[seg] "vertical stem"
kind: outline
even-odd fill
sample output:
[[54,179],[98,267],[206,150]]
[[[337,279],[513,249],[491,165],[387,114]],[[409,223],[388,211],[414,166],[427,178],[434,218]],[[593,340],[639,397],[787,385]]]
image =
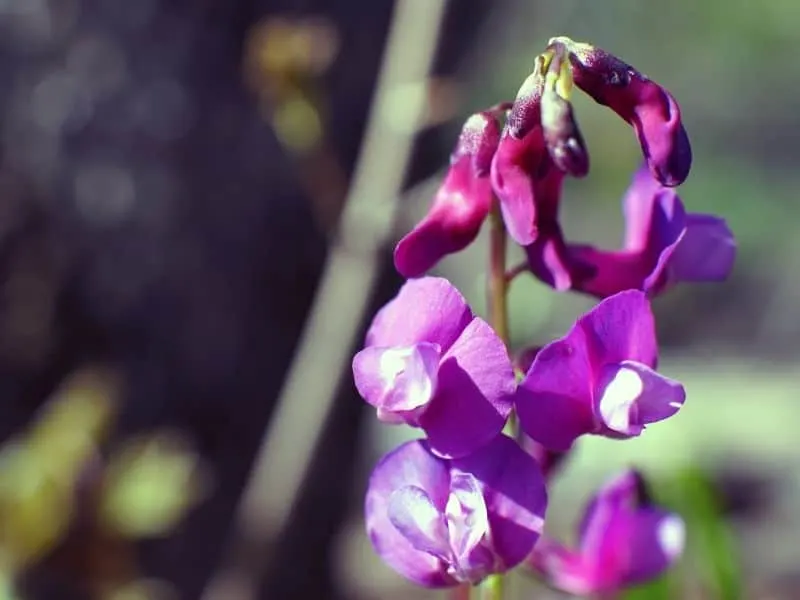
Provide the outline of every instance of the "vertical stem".
[[[489,255],[489,268],[487,286],[490,322],[495,331],[508,348],[510,341],[507,295],[509,282],[506,276],[507,248],[507,233],[498,202],[495,197],[489,216],[490,228]],[[503,600],[503,579],[502,575],[497,574],[487,577],[479,586],[481,600]],[[515,436],[517,428],[516,416],[512,411],[507,426],[510,434]]]
[[508,282],[506,276],[506,231],[497,201],[495,201],[489,216],[490,226],[490,246],[488,282],[488,300],[491,323],[496,332],[507,346],[509,343],[509,329],[507,301]]
[[[489,217],[490,227],[489,270],[487,287],[490,322],[497,334],[508,347],[510,342],[510,336],[508,312],[508,291],[510,282],[506,272],[507,252],[507,234],[498,202],[495,198]],[[516,414],[512,410],[504,432],[519,440],[519,429]]]

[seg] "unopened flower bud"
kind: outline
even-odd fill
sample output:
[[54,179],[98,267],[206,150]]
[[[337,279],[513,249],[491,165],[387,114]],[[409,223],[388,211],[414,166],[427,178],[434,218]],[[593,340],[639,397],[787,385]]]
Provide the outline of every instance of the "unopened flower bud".
[[690,142],[681,120],[680,108],[670,93],[626,63],[602,49],[583,43],[577,43],[566,37],[557,37],[550,41],[551,47],[561,45],[568,49],[574,83],[598,103],[609,107],[633,126],[651,172],[662,185],[672,187],[681,184],[687,177],[690,169],[692,157]]
[[573,82],[566,48],[558,43],[554,48],[547,73],[541,98],[541,121],[546,145],[554,163],[561,170],[576,177],[584,177],[589,171],[589,157],[584,141],[577,124],[570,99]]

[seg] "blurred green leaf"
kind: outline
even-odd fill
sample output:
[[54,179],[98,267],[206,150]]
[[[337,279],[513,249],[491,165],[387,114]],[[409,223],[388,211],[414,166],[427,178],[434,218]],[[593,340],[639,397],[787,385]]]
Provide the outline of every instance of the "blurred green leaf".
[[176,435],[161,434],[126,442],[125,446],[111,457],[108,466],[102,495],[100,511],[101,519],[105,527],[123,536],[136,538],[164,535],[176,525],[202,496],[205,487],[198,456]]
[[622,596],[623,600],[673,600],[681,595],[677,593],[679,588],[675,581],[673,576],[669,575],[660,578],[642,586],[638,586],[627,591]]
[[[690,570],[687,574],[697,578],[708,597],[720,600],[737,600],[742,597],[741,592],[743,588],[736,544],[728,525],[724,519],[717,493],[709,479],[701,469],[693,467],[681,470],[671,477],[654,482],[653,491],[658,502],[678,512],[685,519],[687,530],[687,546],[683,562],[683,571]],[[636,596],[636,598],[661,598],[665,596],[654,595],[650,596]]]

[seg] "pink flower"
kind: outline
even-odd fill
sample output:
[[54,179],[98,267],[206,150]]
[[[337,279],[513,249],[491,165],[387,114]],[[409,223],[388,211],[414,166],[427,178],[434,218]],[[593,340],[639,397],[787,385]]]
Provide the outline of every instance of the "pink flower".
[[645,492],[642,477],[636,471],[627,471],[609,482],[598,492],[586,508],[579,530],[578,548],[572,551],[554,540],[542,539],[535,548],[527,563],[544,576],[550,584],[570,594],[580,595],[616,593],[628,587],[644,583],[659,576],[674,564],[682,554],[685,541],[684,522],[676,514],[651,506]]

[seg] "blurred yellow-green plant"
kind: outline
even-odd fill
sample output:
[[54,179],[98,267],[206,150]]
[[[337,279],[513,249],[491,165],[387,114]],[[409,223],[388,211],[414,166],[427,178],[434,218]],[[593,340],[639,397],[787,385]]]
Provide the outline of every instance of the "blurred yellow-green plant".
[[[63,544],[68,544],[72,530],[81,529],[84,536],[82,549],[90,563],[101,558],[112,567],[90,570],[95,580],[84,583],[96,598],[152,598],[170,597],[163,584],[139,580],[134,550],[125,547],[131,540],[164,535],[170,532],[202,497],[209,480],[201,466],[199,458],[186,440],[171,432],[159,431],[109,444],[108,437],[114,426],[119,385],[113,374],[97,369],[87,369],[74,374],[46,404],[24,433],[9,441],[0,448],[0,600],[14,599],[14,581],[26,569],[49,556]],[[82,552],[67,550],[73,560]],[[106,555],[108,551],[118,554],[117,560]]]

